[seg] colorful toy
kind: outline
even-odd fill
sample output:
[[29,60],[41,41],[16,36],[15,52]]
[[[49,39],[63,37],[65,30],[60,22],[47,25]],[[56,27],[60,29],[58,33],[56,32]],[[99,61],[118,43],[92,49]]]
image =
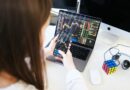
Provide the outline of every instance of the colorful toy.
[[106,62],[105,60],[102,67],[103,69],[106,73],[106,74],[110,74],[114,73],[117,69],[117,65],[118,66],[115,62],[115,60],[107,60]]

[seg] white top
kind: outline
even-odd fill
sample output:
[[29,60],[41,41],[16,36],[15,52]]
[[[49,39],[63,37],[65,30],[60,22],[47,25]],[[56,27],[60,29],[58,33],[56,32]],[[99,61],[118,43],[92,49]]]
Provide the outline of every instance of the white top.
[[[68,72],[66,78],[66,84],[67,90],[89,90],[87,88],[87,84],[86,84],[84,79],[80,72],[76,70],[72,70]],[[0,90],[38,90],[32,85],[26,84],[26,83],[20,80],[18,82],[5,88],[0,88]]]
[[18,82],[9,86],[5,88],[0,88],[0,90],[38,90],[32,85],[26,84],[26,83],[20,80]]

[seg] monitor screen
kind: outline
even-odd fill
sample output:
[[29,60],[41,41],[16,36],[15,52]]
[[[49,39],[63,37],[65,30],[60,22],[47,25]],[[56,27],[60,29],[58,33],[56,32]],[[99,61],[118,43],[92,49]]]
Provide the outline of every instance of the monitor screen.
[[71,10],[75,10],[76,12],[76,8],[77,0],[52,0],[52,7],[55,8],[66,9]]
[[81,6],[80,13],[81,13],[94,16],[101,18],[103,22],[104,22],[111,25],[116,27],[119,28],[124,29],[122,30],[129,31],[130,33],[130,27],[129,23],[130,21],[130,17],[129,0],[81,0]]
[[[86,46],[89,47],[93,48],[95,43],[96,39],[100,24],[101,20],[97,18],[92,17],[80,14],[72,13],[73,12],[63,11],[61,10],[59,13],[58,21],[56,29],[56,31],[55,35],[59,34],[58,40],[60,43],[60,44],[72,42],[74,44],[80,45],[86,47]],[[58,46],[62,46],[64,45],[60,45]],[[68,47],[68,44],[67,45]]]
[[[129,26],[130,17],[129,19],[130,13],[129,4],[129,0],[79,0],[81,1],[80,12],[81,13],[97,17],[101,18],[103,22],[104,22],[111,25],[116,27],[119,28],[124,29],[122,30],[129,31],[130,33],[130,24]],[[76,7],[77,3],[78,0],[53,0],[53,4],[54,8],[62,8],[76,11]]]

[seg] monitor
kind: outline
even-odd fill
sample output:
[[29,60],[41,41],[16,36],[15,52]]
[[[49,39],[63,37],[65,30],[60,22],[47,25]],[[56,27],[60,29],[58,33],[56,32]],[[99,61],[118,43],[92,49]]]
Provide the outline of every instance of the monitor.
[[[124,30],[130,32],[130,24],[129,26],[130,16],[129,18],[130,14],[129,5],[129,0],[80,0],[81,1],[80,12],[80,13],[85,14],[92,16],[98,17],[103,19],[102,20],[103,22]],[[53,0],[54,4],[54,7],[58,8],[62,8],[71,10],[72,9],[76,11],[77,7],[77,2],[78,0]]]
[[130,27],[129,23],[130,19],[129,1],[130,0],[81,0],[81,6],[80,13],[81,13],[94,16],[101,18],[103,19],[101,20],[105,23],[109,24],[118,28],[120,28],[126,31],[130,32]]

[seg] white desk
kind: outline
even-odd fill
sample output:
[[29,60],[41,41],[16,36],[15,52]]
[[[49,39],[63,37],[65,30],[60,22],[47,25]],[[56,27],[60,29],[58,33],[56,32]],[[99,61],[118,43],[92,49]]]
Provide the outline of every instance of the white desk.
[[[101,23],[100,29],[98,35],[94,50],[93,51],[86,67],[83,73],[83,77],[84,76],[87,83],[88,88],[91,90],[129,90],[130,88],[130,69],[126,70],[126,71],[121,68],[121,66],[119,66],[117,72],[113,73],[112,75],[108,75],[103,71],[102,66],[104,59],[104,52],[112,46],[114,46],[117,44],[121,44],[130,45],[130,33],[126,32],[114,27],[108,25],[103,23]],[[65,79],[66,71],[64,67],[62,65],[47,61],[47,65],[48,83],[48,90],[66,90],[65,86]],[[92,85],[90,81],[89,74],[89,70],[92,69],[98,69],[99,73],[100,72],[102,79],[102,83],[99,85]],[[55,27],[50,25],[46,31],[46,40],[50,40],[54,35]],[[121,47],[121,45],[119,48],[121,51],[126,53],[130,55],[130,48]],[[108,32],[107,27],[111,27],[111,30],[109,31]],[[108,58],[111,58],[109,55]],[[123,60],[122,58],[121,62]],[[47,41],[46,42],[47,44]],[[130,58],[129,59],[130,61]]]

